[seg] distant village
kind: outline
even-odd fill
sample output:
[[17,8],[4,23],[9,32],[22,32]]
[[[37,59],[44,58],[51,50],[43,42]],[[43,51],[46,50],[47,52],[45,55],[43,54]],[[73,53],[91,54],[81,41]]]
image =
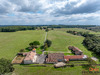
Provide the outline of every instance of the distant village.
[[[71,50],[72,53],[74,53],[74,55],[64,55],[64,53],[50,53],[46,54],[42,53],[43,54],[37,54],[35,47],[34,49],[31,50],[33,51],[28,52],[24,52],[18,53],[16,57],[13,59],[12,63],[15,64],[54,64],[54,66],[59,67],[66,66],[66,63],[70,61],[78,61],[85,60],[89,57],[86,55],[84,55],[82,51],[78,48],[73,46],[69,46],[68,49]],[[18,59],[20,60],[17,60]]]

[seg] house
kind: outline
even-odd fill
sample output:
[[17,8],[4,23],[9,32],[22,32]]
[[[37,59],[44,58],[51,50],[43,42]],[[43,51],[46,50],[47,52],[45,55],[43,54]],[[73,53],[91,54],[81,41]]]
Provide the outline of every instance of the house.
[[74,56],[67,55],[69,56],[64,56],[65,61],[71,61],[82,60],[86,60],[88,58],[87,55],[72,55]]
[[36,53],[36,49],[33,49],[33,50],[27,53],[25,53],[26,57],[25,57],[23,62],[25,63],[23,64],[32,64],[36,62],[37,57]]
[[82,55],[83,53],[79,48],[72,46],[67,47],[73,52],[71,53],[74,53],[76,55]]
[[64,60],[64,54],[62,53],[49,53],[46,59],[46,63],[56,63],[60,61],[58,60]]

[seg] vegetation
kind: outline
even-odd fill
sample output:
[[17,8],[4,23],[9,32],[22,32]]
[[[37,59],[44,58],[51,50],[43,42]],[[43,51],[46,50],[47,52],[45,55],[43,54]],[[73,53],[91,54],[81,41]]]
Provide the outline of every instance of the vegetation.
[[37,28],[33,26],[9,26],[7,27],[0,27],[0,32],[13,32],[25,30],[35,30]]
[[45,31],[48,32],[49,30],[50,29],[46,28]]
[[13,72],[14,69],[12,64],[11,64],[10,60],[9,60],[2,58],[0,60],[0,75],[3,74],[11,72]]
[[84,29],[86,29],[91,30],[96,32],[100,32],[100,26],[95,26],[97,27],[89,27]]
[[[65,30],[70,30],[68,29],[54,29],[56,30],[49,31],[47,36],[47,40],[48,39],[52,41],[52,43],[51,47],[48,48],[48,51],[58,52],[71,53],[71,51],[67,48],[70,46],[75,46],[82,50],[85,55],[87,55],[91,57],[92,56],[91,52],[86,49],[82,43],[84,39],[84,37],[80,36],[75,36],[65,32],[67,31]],[[79,28],[78,30],[80,30]]]
[[84,44],[89,50],[94,52],[98,55],[100,55],[100,38],[97,36],[94,36],[90,37],[86,37],[83,42]]
[[[28,31],[21,31],[10,33],[4,33],[0,32],[0,39],[3,39],[1,40],[0,40],[1,44],[0,42],[0,58],[4,57],[5,58],[9,59],[13,59],[17,52],[19,52],[20,49],[23,49],[28,47],[30,42],[34,41],[36,40],[40,42],[40,45],[43,45],[45,36],[45,31],[43,30],[33,30],[35,31],[31,30],[26,30]],[[92,52],[87,50],[88,49],[84,47],[82,43],[85,37],[79,36],[75,36],[65,32],[68,30],[75,30],[76,31],[77,30],[77,32],[82,31],[87,31],[89,30],[79,29],[75,29],[75,28],[73,29],[68,28],[64,29],[60,28],[62,29],[56,29],[48,32],[47,39],[51,41],[52,41],[52,45],[48,48],[48,51],[52,51],[55,52],[59,51],[64,52],[65,55],[71,55],[70,50],[69,51],[68,46],[73,45],[71,46],[75,46],[82,50],[84,54],[90,56],[88,57],[92,57]],[[53,65],[48,65],[48,67],[25,67],[25,65],[14,65],[15,71],[14,69],[14,74],[21,75],[44,75],[42,74],[47,75],[65,75],[63,74],[68,75],[66,74],[71,75],[81,75],[82,73],[83,68],[80,66],[68,67],[61,69],[63,68],[56,69],[51,66]],[[38,46],[37,51],[37,53],[41,52],[40,48]],[[90,33],[97,34],[97,33],[90,31]],[[25,49],[25,51],[29,51],[27,50]]]
[[52,43],[51,41],[47,39],[45,42],[46,43],[48,47],[50,47]]
[[[29,47],[29,43],[36,40],[40,42],[40,45],[43,45],[44,44],[45,32],[44,30],[33,30],[35,31],[31,30],[26,30],[28,31],[21,31],[8,33],[8,32],[3,33],[5,32],[0,32],[0,58],[6,58],[11,60],[15,57],[16,53],[17,53],[21,50],[19,49],[25,49],[26,53],[28,51],[30,51],[26,48]],[[39,47],[37,49],[37,53],[39,53],[40,55],[41,51]]]
[[96,25],[49,25],[48,28],[85,28],[92,27],[96,27]]
[[91,34],[90,35],[88,31],[86,32],[82,32],[72,31],[68,30],[70,31],[67,31],[67,33],[70,33],[74,35],[82,36],[86,37],[90,36],[90,37],[95,35]]
[[36,48],[38,47],[36,46],[41,44],[40,43],[39,41],[35,41],[28,44],[33,48],[31,49]]
[[20,52],[24,52],[26,50],[22,49],[21,48]]
[[67,33],[72,33],[70,34],[77,35],[84,36],[85,38],[83,42],[84,44],[88,49],[89,50],[95,52],[98,56],[100,53],[100,38],[99,37],[94,35],[95,34],[89,34],[89,32],[83,32],[71,31],[67,31]]

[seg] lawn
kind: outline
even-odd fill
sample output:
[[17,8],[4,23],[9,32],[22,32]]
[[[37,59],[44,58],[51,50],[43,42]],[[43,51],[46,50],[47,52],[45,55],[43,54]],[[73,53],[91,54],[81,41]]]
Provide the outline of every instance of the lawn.
[[[48,34],[47,38],[52,41],[52,44],[50,48],[48,48],[48,51],[56,51],[69,52],[68,46],[75,46],[82,50],[84,54],[85,54],[91,57],[92,56],[92,52],[88,51],[83,45],[82,43],[84,39],[84,37],[70,34],[65,32],[68,30],[66,29],[67,30],[63,29],[56,29],[52,31],[47,32],[49,33]],[[85,30],[84,29],[84,31],[85,31]]]
[[78,67],[78,66],[71,68],[72,67],[68,68],[69,67],[65,68],[61,68],[55,69],[55,68],[51,66],[52,67],[28,67],[17,65],[15,65],[16,69],[14,72],[16,75],[82,75],[82,67]]
[[[37,30],[31,30],[29,31],[23,31],[13,32],[9,32],[5,33],[4,31],[4,33],[0,32],[0,58],[4,58],[11,59],[11,60],[15,57],[16,53],[17,53],[21,50],[19,49],[24,49],[28,47],[29,47],[29,43],[37,40],[38,42],[39,40],[42,46],[45,38],[45,31]],[[40,52],[38,49],[37,52]]]

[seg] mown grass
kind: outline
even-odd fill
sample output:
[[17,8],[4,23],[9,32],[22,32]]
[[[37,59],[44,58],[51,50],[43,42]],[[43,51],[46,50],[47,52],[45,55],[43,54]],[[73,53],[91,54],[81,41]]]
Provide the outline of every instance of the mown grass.
[[48,48],[48,51],[57,51],[68,52],[69,51],[68,46],[75,46],[82,50],[84,54],[89,56],[92,57],[92,52],[87,50],[88,49],[84,47],[82,43],[84,39],[84,37],[80,36],[74,35],[67,33],[66,32],[67,28],[66,30],[64,29],[56,29],[52,31],[47,32],[49,33],[48,34],[47,38],[52,41],[52,44],[50,48]]
[[78,67],[77,65],[77,67],[73,67],[72,69],[72,67],[68,68],[69,67],[63,68],[59,68],[55,69],[55,68],[51,66],[52,67],[26,67],[18,65],[15,65],[16,69],[14,72],[16,75],[82,75],[82,67]]
[[[35,40],[40,41],[40,42],[42,46],[44,41],[45,35],[45,31],[37,30],[33,30],[29,31],[23,31],[13,32],[9,32],[5,33],[4,31],[4,33],[0,32],[0,58],[4,58],[11,59],[11,60],[15,57],[16,53],[17,53],[21,50],[19,49],[24,49],[28,47],[29,47],[29,43],[35,41]],[[40,52],[40,49],[38,49],[37,52]]]

